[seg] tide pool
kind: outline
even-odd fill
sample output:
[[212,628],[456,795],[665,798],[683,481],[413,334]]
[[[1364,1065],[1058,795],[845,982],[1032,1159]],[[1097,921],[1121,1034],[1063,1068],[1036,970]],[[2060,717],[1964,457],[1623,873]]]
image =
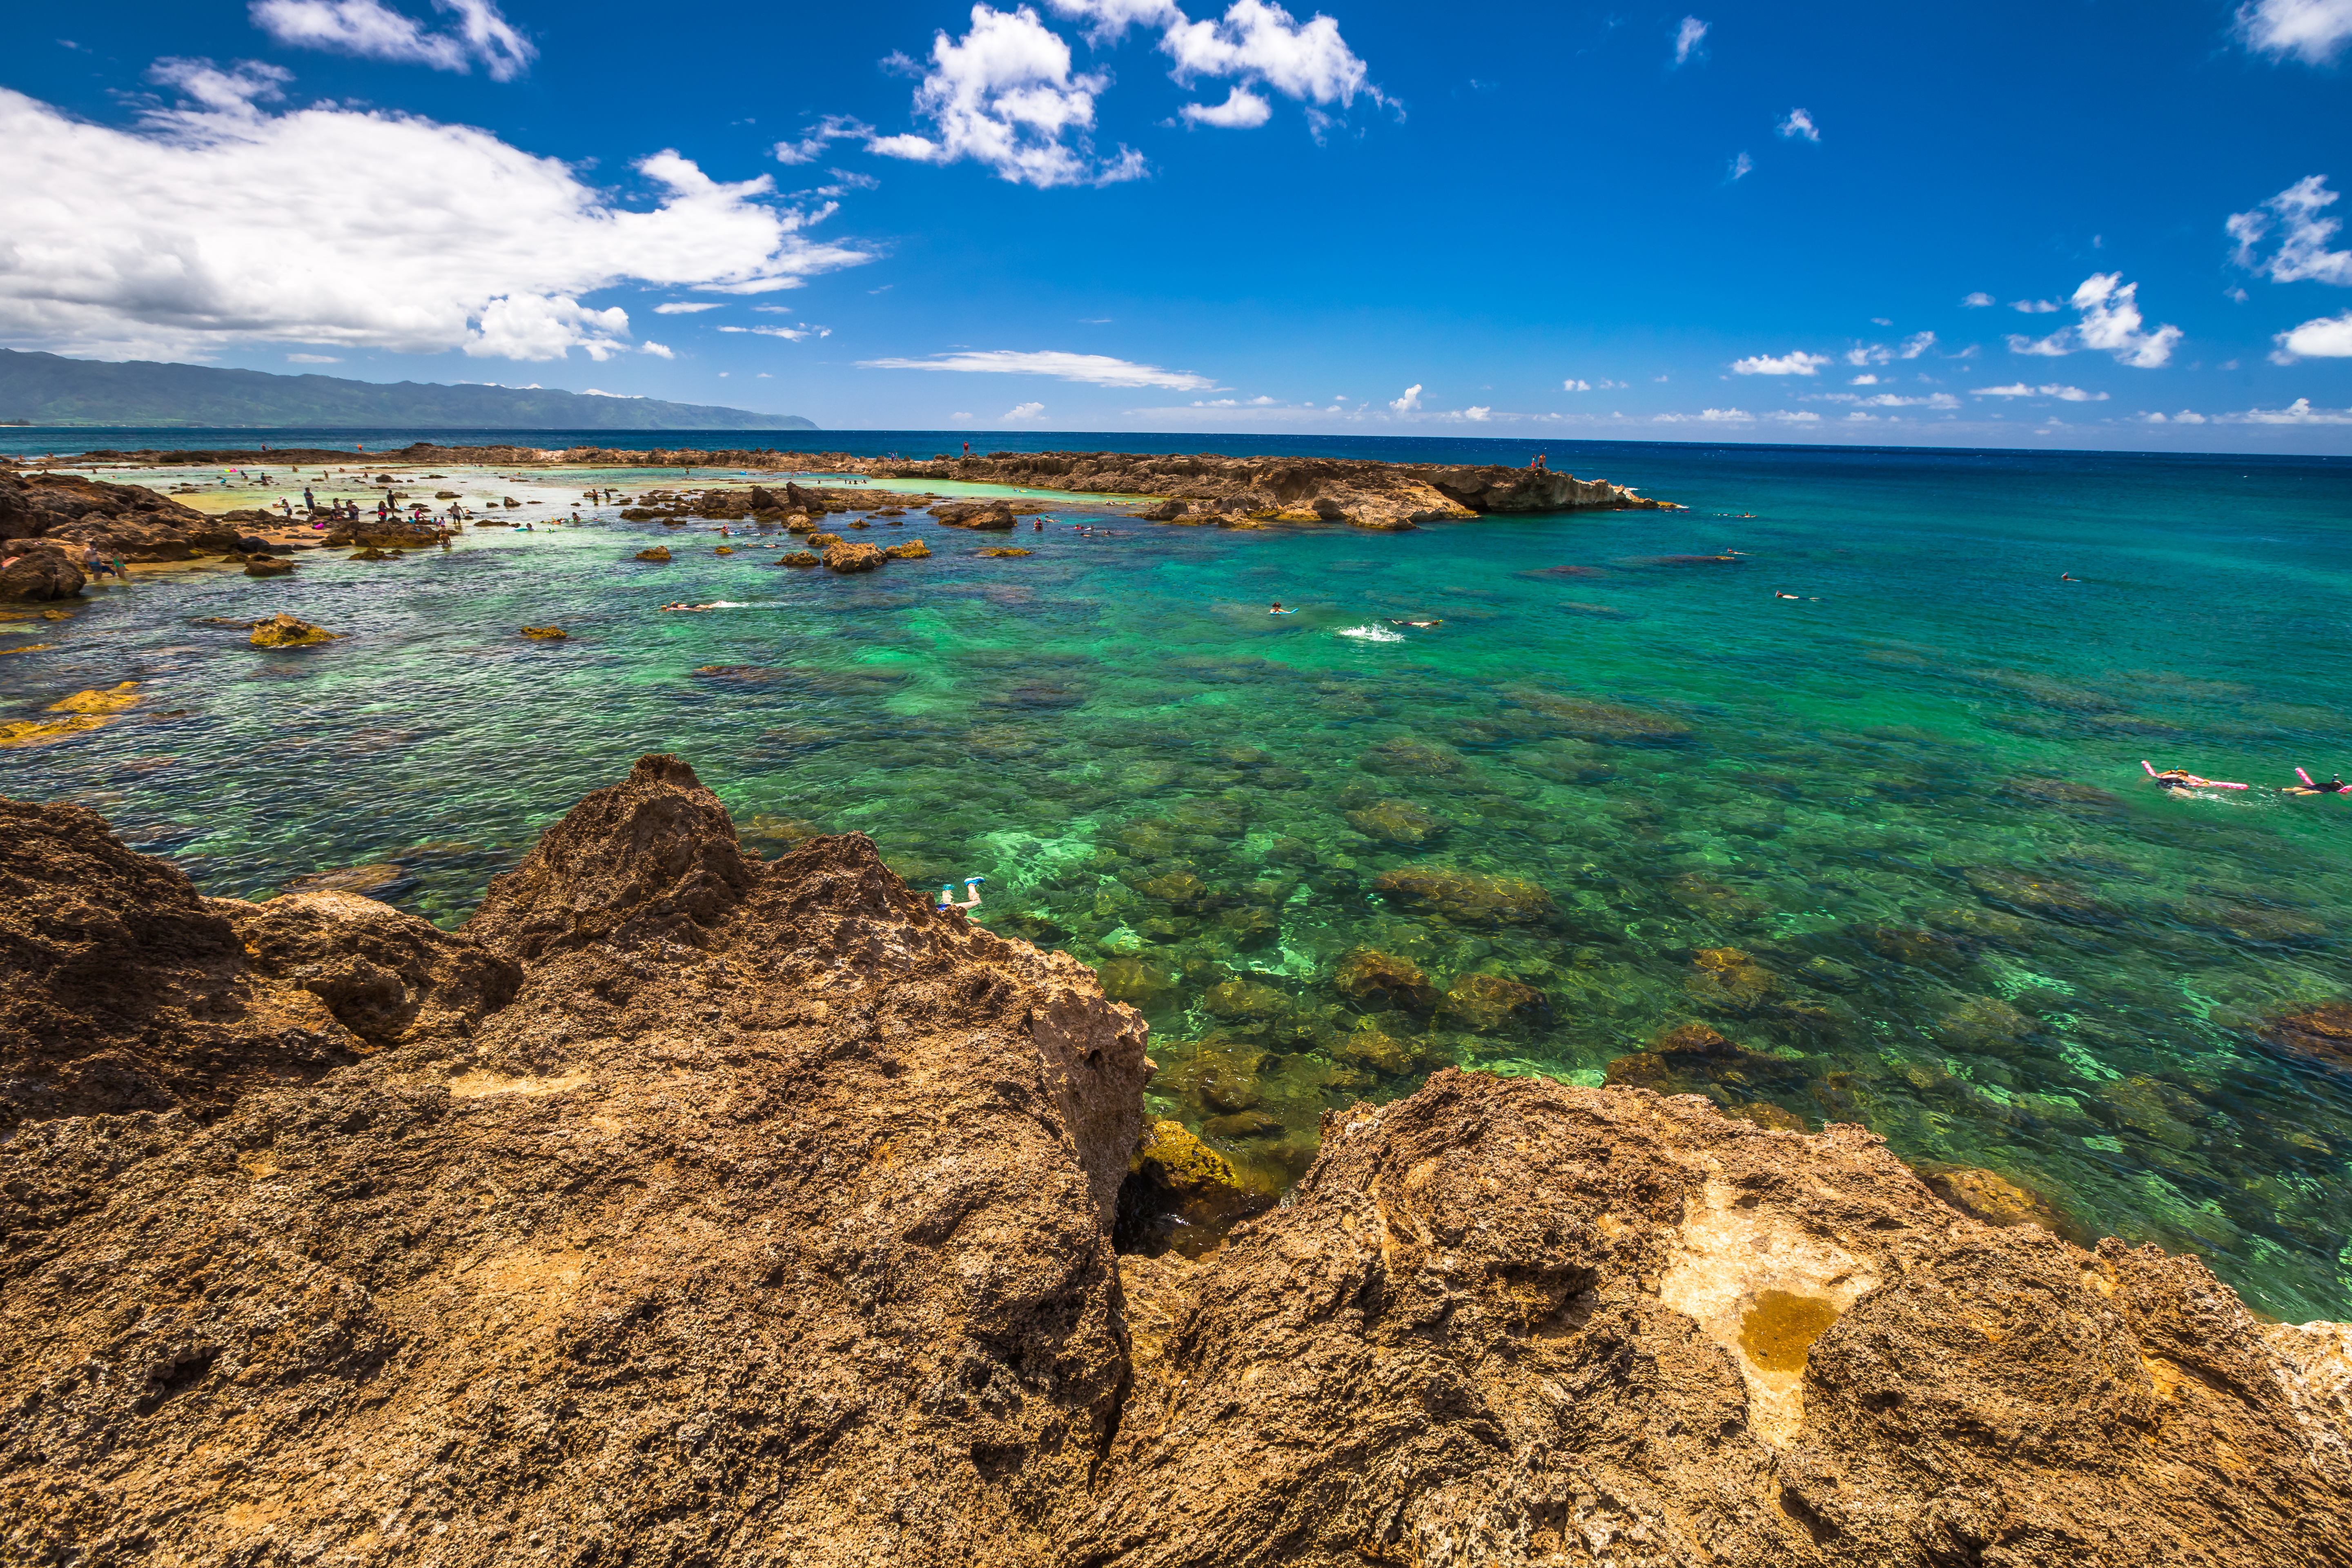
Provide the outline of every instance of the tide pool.
[[[1104,503],[1055,497],[1044,532],[976,536],[913,514],[847,537],[927,540],[936,555],[850,578],[773,566],[785,536],[622,522],[605,507],[580,528],[467,531],[451,552],[371,564],[314,552],[292,579],[147,574],[58,621],[0,620],[0,718],[25,718],[75,690],[142,682],[131,716],[42,748],[0,752],[0,790],[102,810],[134,847],[175,858],[206,893],[261,898],[317,869],[382,865],[373,895],[452,925],[551,822],[648,750],[685,756],[764,850],[810,832],[865,831],[918,887],[984,874],[983,922],[1083,958],[1153,1021],[1153,1110],[1186,1120],[1271,1189],[1305,1168],[1324,1109],[1404,1093],[1442,1063],[1701,1093],[1769,1125],[1861,1121],[1907,1158],[1990,1168],[2041,1194],[2080,1230],[2197,1252],[2259,1308],[2290,1319],[2352,1316],[2352,1077],[2257,1042],[2262,1016],[2351,994],[2352,798],[2285,798],[2271,789],[2160,795],[2139,763],[2268,786],[2352,768],[2342,701],[2352,636],[2352,481],[2342,463],[2301,459],[1553,445],[1551,464],[1687,504],[1690,511],[1495,519],[1382,536],[1331,528],[1223,531],[1122,521]],[[284,610],[350,636],[320,648],[256,651],[234,625]],[[1662,1056],[1644,1047],[1694,1024],[1725,1043]],[[676,475],[598,474],[625,489],[677,484]],[[517,628],[553,623],[568,641],[528,643]],[[560,500],[591,480],[533,477]]]

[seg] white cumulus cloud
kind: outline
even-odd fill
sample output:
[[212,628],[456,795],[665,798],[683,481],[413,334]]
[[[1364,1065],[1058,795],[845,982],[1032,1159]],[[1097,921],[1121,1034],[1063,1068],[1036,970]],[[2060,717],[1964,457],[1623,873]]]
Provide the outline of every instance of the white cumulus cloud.
[[2274,363],[2291,363],[2304,358],[2352,358],[2352,310],[2337,316],[2313,319],[2274,337],[2277,346],[2270,357]]
[[1972,292],[1962,299],[1961,305],[1965,308],[1989,308],[1996,302],[1993,297],[1989,293],[1980,290]]
[[1832,363],[1830,356],[1794,351],[1780,356],[1752,356],[1734,361],[1730,368],[1738,374],[1796,375],[1813,376],[1822,367]]
[[1801,139],[1816,143],[1820,143],[1821,138],[1818,127],[1807,110],[1801,107],[1792,109],[1776,126],[1777,132],[1784,138]]
[[2265,425],[2352,425],[2352,408],[2341,409],[2315,408],[2307,398],[2299,397],[2286,408],[2276,410],[2256,409],[2217,416],[2221,422]]
[[1108,83],[1101,74],[1072,74],[1070,47],[1027,6],[1003,13],[982,3],[971,7],[971,30],[959,40],[936,33],[929,69],[915,93],[914,109],[935,125],[936,138],[910,133],[873,137],[867,150],[884,155],[941,165],[969,159],[984,164],[1003,180],[1042,187],[1106,184],[1140,177],[1148,171],[1141,154],[1123,147],[1114,158],[1097,160],[1090,144],[1096,97]]
[[433,0],[437,10],[455,14],[454,27],[437,31],[374,0],[253,0],[248,11],[254,24],[282,44],[397,63],[414,63],[464,75],[478,64],[493,80],[507,81],[521,74],[537,56],[535,47],[504,18],[492,0]]
[[2249,48],[2278,58],[2292,55],[2310,65],[2324,65],[2331,62],[2352,36],[2352,0],[2252,0],[2240,7],[2236,17],[2239,34]]
[[1001,418],[1009,421],[1033,418],[1042,416],[1045,406],[1041,403],[1033,401],[1020,404],[1006,412]]
[[2032,300],[2013,301],[2011,308],[2018,312],[2032,314],[2056,312],[2061,307],[2055,301]]
[[1568,378],[1563,383],[1563,390],[1572,392],[1585,392],[1592,389],[1591,382],[1575,378]]
[[[582,305],[581,296],[624,283],[761,293],[869,258],[856,248],[812,242],[803,232],[813,216],[774,204],[767,179],[721,184],[674,152],[657,153],[635,165],[657,195],[650,208],[625,208],[559,160],[530,155],[483,131],[409,116],[325,107],[270,114],[250,101],[274,93],[284,74],[178,61],[158,74],[194,100],[121,130],[77,120],[24,95],[0,89],[0,137],[13,172],[0,185],[0,340],[86,353],[205,354],[228,343],[265,342],[552,359],[578,346],[598,358],[628,345],[625,312]],[[301,220],[297,240],[253,216],[254,192]],[[365,199],[355,199],[352,179],[364,173]]]
[[2105,401],[2111,395],[2105,392],[2093,393],[2072,385],[2047,384],[2037,386],[2021,382],[2003,385],[1974,389],[1971,395],[1979,396],[2020,397],[2051,397],[2071,402]]
[[1186,123],[1229,129],[1250,129],[1265,124],[1273,112],[1266,100],[1236,84],[1223,103],[1213,106],[1188,103],[1179,111]]
[[[2338,194],[2326,189],[2326,176],[2314,174],[2295,183],[2251,211],[2230,216],[2224,228],[2238,243],[2234,258],[2237,264],[2277,282],[2315,280],[2340,286],[2352,286],[2352,250],[2329,250],[2326,246],[2342,226],[2339,219],[2321,215],[2338,199]],[[2266,258],[2260,254],[2261,244],[2277,229],[2278,243]]]
[[1736,407],[1723,408],[1707,407],[1702,410],[1699,417],[1703,420],[1716,422],[1738,422],[1752,420],[1754,416],[1747,411]]
[[1708,23],[1686,15],[1678,25],[1674,41],[1673,66],[1679,67],[1696,58],[1704,58],[1703,44],[1710,27]]
[[[2123,284],[2120,273],[2094,274],[2077,288],[2068,302],[2081,316],[2076,324],[2038,340],[2013,333],[2006,338],[2011,353],[2058,358],[2078,351],[2108,352],[2121,363],[2138,369],[2163,366],[2184,334],[2177,326],[2165,325],[2151,332],[2143,330],[2145,320],[2136,301],[2137,284]],[[2019,309],[2032,308],[2021,302]]]
[[1319,15],[1300,25],[1280,5],[1259,0],[1236,0],[1217,22],[1193,21],[1168,27],[1160,47],[1176,62],[1171,74],[1180,83],[1208,76],[1265,83],[1292,100],[1349,106],[1360,92],[1381,101],[1379,89],[1369,85],[1368,67],[1343,40],[1335,19]]
[[918,358],[887,358],[857,362],[860,368],[868,368],[1043,375],[1107,387],[1133,388],[1155,386],[1200,392],[1215,388],[1212,378],[1106,356],[1058,351],[966,351]]
[[1390,402],[1388,405],[1394,413],[1418,412],[1422,406],[1421,400],[1422,384],[1414,384],[1406,389],[1400,397]]

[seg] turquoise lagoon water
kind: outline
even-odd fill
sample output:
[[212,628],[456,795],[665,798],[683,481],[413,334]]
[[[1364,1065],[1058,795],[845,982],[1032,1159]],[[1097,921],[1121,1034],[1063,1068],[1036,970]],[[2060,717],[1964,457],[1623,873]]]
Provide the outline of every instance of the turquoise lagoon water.
[[[369,862],[400,868],[378,895],[449,925],[580,796],[656,749],[686,756],[766,848],[810,830],[866,832],[918,884],[987,875],[983,921],[1091,962],[1153,1021],[1154,1109],[1207,1131],[1253,1178],[1275,1186],[1304,1168],[1323,1108],[1406,1092],[1441,1061],[1597,1082],[1669,1027],[1706,1023],[1742,1054],[1614,1069],[1768,1118],[1863,1121],[1906,1156],[1991,1168],[2042,1194],[2082,1230],[2198,1252],[2258,1306],[2286,1318],[2352,1315],[2352,1079],[2262,1046],[2253,1025],[2273,1010],[2352,994],[2352,799],[2157,795],[2139,760],[2268,785],[2352,767],[2341,700],[2352,647],[2352,484],[2340,462],[2270,459],[1554,445],[1553,465],[1634,485],[1692,510],[1475,521],[1386,536],[1321,528],[1222,531],[1113,521],[1114,539],[1073,534],[1103,507],[1063,504],[1023,560],[976,557],[992,542],[912,517],[859,538],[925,537],[938,554],[856,579],[776,568],[758,547],[720,558],[709,533],[615,521],[534,533],[470,531],[452,552],[376,565],[312,558],[291,581],[190,573],[103,595],[68,623],[6,623],[0,689],[13,719],[77,689],[138,679],[151,695],[133,719],[0,762],[7,794],[89,803],[215,894],[263,897],[302,873]],[[1502,910],[1436,909],[1382,875],[1429,868],[1525,883]],[[250,618],[283,608],[351,636],[325,648],[261,653],[205,617]],[[1418,966],[1428,991],[1349,989],[1364,946]],[[1475,974],[1522,984],[1516,1009],[1478,1004]],[[731,604],[702,616],[655,613],[677,597]],[[551,621],[572,640],[526,644],[515,628]],[[630,559],[656,541],[677,552],[666,567]]]

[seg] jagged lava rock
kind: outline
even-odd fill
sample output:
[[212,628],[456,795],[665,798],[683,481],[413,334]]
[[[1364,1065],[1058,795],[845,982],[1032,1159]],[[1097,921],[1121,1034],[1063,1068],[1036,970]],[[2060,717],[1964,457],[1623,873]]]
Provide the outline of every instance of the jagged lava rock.
[[824,566],[835,573],[852,574],[873,571],[881,566],[886,559],[885,552],[877,546],[857,542],[836,542],[826,548],[823,558]]
[[0,1405],[11,1411],[0,1553],[14,1562],[226,1562],[505,1563],[528,1541],[563,1561],[955,1563],[1041,1562],[1107,1446],[1125,1380],[1110,1218],[1139,1131],[1144,1031],[1075,961],[1002,940],[908,889],[862,837],[813,839],[771,865],[741,850],[722,807],[681,763],[655,756],[565,817],[455,935],[347,894],[248,905],[198,900],[170,867],[127,853],[88,812],[10,805],[1,845],[11,971],[5,1053],[16,1134],[0,1145],[10,1245],[0,1255]]
[[0,602],[46,602],[79,596],[87,580],[75,559],[60,546],[46,542],[13,540],[0,542]]
[[2107,1242],[2090,1254],[2032,1226],[1996,1230],[1954,1212],[1858,1127],[1803,1136],[1723,1118],[1703,1100],[1444,1071],[1410,1100],[1326,1114],[1322,1153],[1286,1202],[1197,1264],[1157,1258],[1137,1272],[1152,1332],[1135,1340],[1135,1379],[1102,1479],[1061,1561],[1103,1568],[1360,1568],[1361,1564],[1758,1565],[2301,1564],[2352,1561],[2346,1333],[2340,1325],[2264,1325],[2196,1261]]
[[[203,553],[223,553],[235,550],[237,528],[226,519],[210,517],[145,487],[102,482],[62,473],[16,474],[0,471],[0,552],[16,554],[16,542],[38,538],[55,542],[78,557],[84,545],[95,545],[101,553],[131,562],[180,561]],[[5,593],[5,579],[0,576],[0,593]]]

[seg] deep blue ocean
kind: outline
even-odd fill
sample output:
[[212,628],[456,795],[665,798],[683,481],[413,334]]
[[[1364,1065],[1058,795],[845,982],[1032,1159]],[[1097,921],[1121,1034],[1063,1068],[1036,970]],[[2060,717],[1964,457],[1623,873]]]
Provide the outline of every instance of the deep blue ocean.
[[[2352,1316],[2352,1070],[2264,1042],[2265,1018],[2352,994],[2352,798],[2284,796],[2294,767],[2352,773],[2352,463],[2343,459],[1485,440],[920,433],[9,432],[0,450],[440,443],[764,447],[867,454],[1022,449],[1251,452],[1549,465],[1684,504],[1689,510],[1481,520],[1386,536],[1326,527],[1226,531],[1118,521],[1104,502],[1062,499],[1013,560],[922,515],[867,518],[869,541],[923,536],[936,554],[860,578],[776,568],[778,536],[716,536],[583,505],[581,526],[469,529],[450,552],[373,563],[310,556],[290,580],[198,572],[142,576],[60,622],[0,619],[0,718],[27,718],[70,692],[141,681],[142,706],[108,727],[0,756],[0,790],[96,805],[141,849],[176,857],[206,892],[263,897],[306,872],[373,864],[378,896],[453,923],[551,820],[651,749],[685,755],[767,848],[809,831],[865,830],[919,886],[984,874],[983,920],[1089,962],[1153,1021],[1154,1109],[1198,1126],[1270,1187],[1304,1168],[1323,1109],[1407,1091],[1437,1064],[1654,1084],[1778,1124],[1862,1121],[1906,1157],[1989,1168],[2041,1194],[2079,1230],[2198,1252],[2257,1306],[2288,1319]],[[677,478],[637,469],[518,477],[446,467],[400,477],[543,520],[599,481],[635,493]],[[263,653],[216,625],[285,609],[350,636],[323,648]],[[1645,1047],[1691,1023],[1719,1032],[1736,1056],[1663,1058]],[[2261,788],[2167,796],[2141,760]],[[1367,986],[1366,949],[1421,971],[1423,985]],[[530,644],[517,628],[554,622],[569,640]]]

